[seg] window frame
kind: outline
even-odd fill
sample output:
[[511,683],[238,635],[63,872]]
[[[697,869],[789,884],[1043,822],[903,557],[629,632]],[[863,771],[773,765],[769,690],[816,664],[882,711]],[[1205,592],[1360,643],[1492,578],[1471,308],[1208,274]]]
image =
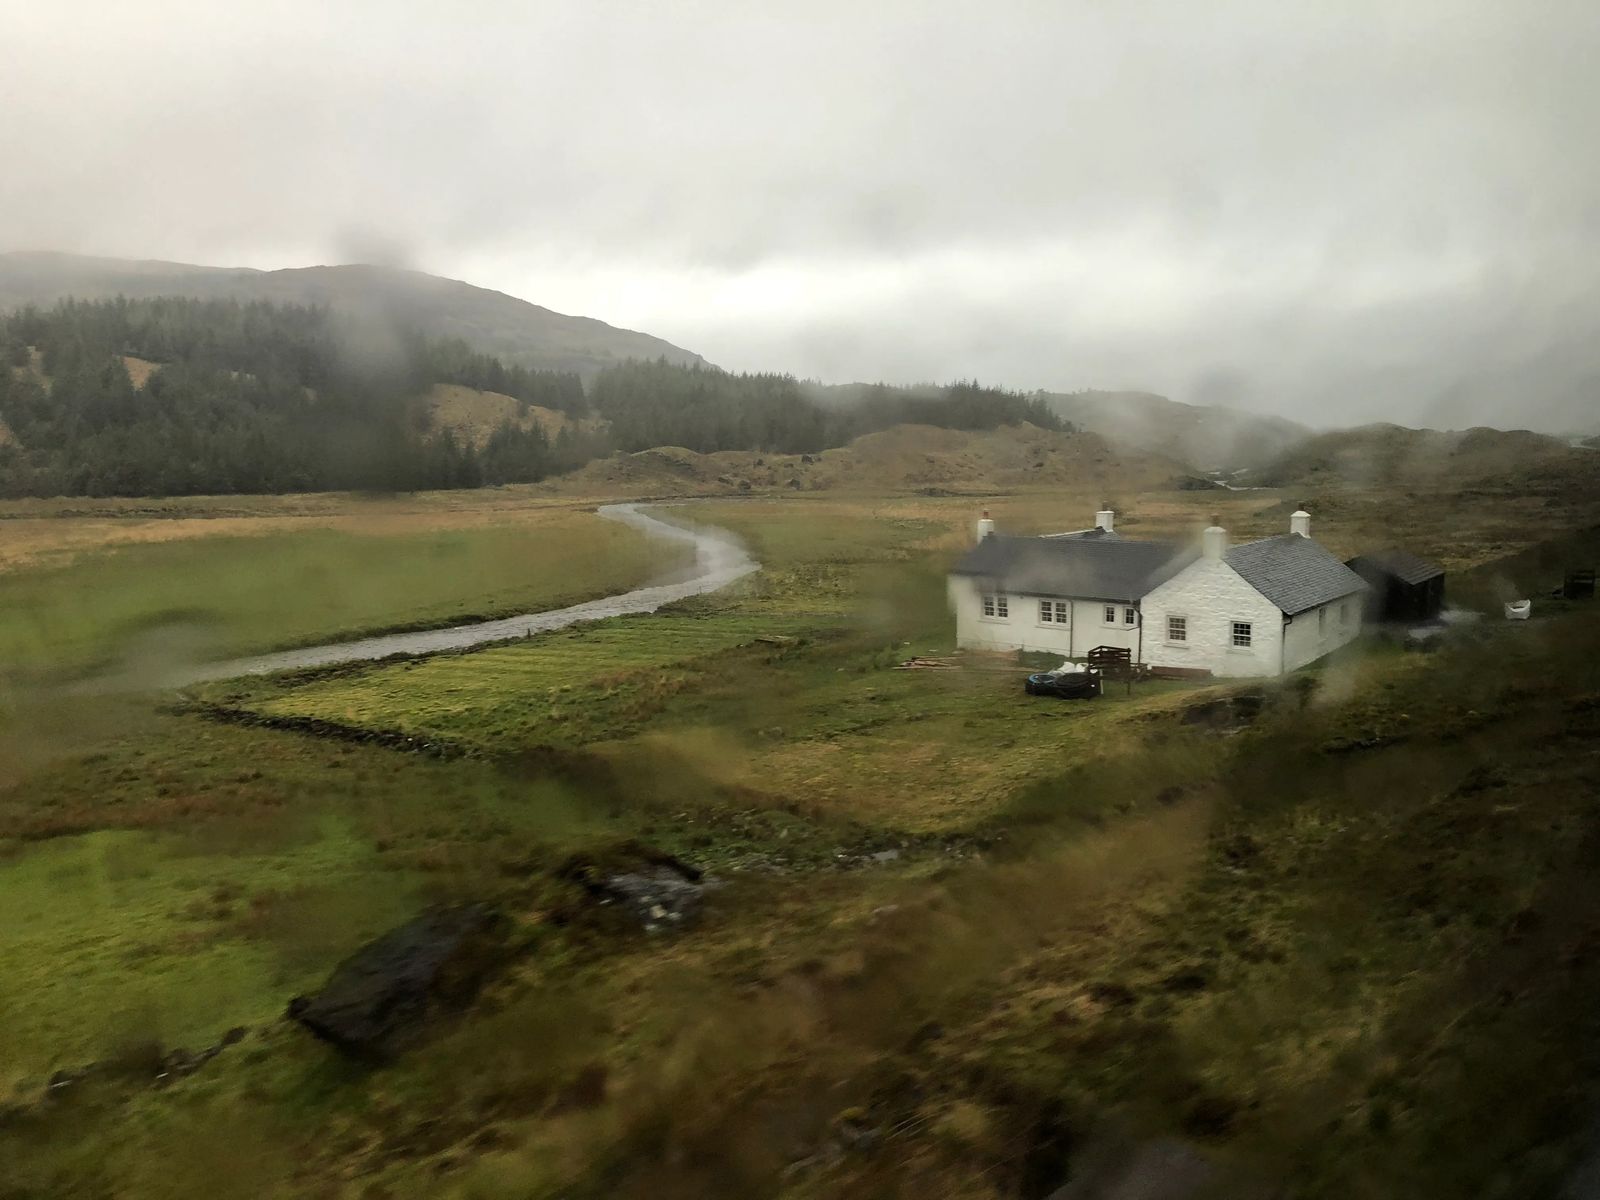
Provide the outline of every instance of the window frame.
[[1130,606],[1122,606],[1123,618],[1122,627],[1132,629],[1138,624],[1138,611],[1136,607]]
[[1055,623],[1058,625],[1071,623],[1071,612],[1069,602],[1062,600],[1057,600],[1053,602],[1055,607]]
[[1109,627],[1117,627],[1118,623],[1117,618],[1117,612],[1118,606],[1113,604],[1107,604],[1102,606],[1102,623]]
[[[1253,621],[1234,619],[1230,619],[1229,630],[1229,651],[1253,651]],[[1243,635],[1239,632],[1242,627]],[[1243,641],[1238,640],[1242,637]]]
[[1045,625],[1055,625],[1053,600],[1039,599],[1038,604],[1038,623]]
[[[1166,640],[1169,644],[1180,645],[1188,645],[1189,641],[1187,636],[1188,630],[1188,618],[1186,614],[1168,614],[1166,618]],[[1178,635],[1174,637],[1174,621],[1179,624]]]

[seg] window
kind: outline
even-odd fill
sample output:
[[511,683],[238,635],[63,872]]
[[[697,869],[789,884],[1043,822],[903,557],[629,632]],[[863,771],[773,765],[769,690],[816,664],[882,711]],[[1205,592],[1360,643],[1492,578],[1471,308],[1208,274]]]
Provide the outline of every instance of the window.
[[1231,643],[1234,648],[1251,648],[1253,639],[1253,631],[1251,622],[1233,621],[1231,625]]
[[995,597],[996,615],[1000,618],[1008,618],[1008,597],[1002,594],[997,594]]
[[985,617],[994,617],[996,614],[995,596],[985,593],[982,597],[982,612]]
[[1168,616],[1167,621],[1167,640],[1174,642],[1187,642],[1187,618],[1183,616]]
[[1128,626],[1133,626],[1136,622],[1136,611],[1133,607],[1128,607],[1123,610],[1124,614],[1124,624]]
[[1116,622],[1116,606],[1104,606],[1103,614],[1104,622],[1109,625],[1114,625]]
[[1003,594],[983,594],[982,599],[982,608],[983,616],[987,618],[1002,619],[1008,618],[1008,597]]
[[1067,602],[1042,600],[1039,603],[1039,621],[1043,623],[1066,624],[1069,619]]

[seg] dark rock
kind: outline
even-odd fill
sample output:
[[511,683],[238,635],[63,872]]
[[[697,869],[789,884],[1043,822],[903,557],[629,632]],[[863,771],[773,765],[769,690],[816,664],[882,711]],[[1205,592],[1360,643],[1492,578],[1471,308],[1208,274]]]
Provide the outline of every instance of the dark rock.
[[625,916],[628,924],[653,932],[689,927],[699,916],[707,887],[702,871],[669,854],[632,841],[570,859],[557,873],[558,877],[581,885],[592,906]]
[[339,965],[319,992],[290,1001],[287,1015],[315,1035],[354,1057],[381,1060],[393,1055],[418,1033],[430,1017],[466,1007],[486,979],[505,958],[505,923],[498,913],[483,904],[431,909],[363,947]]
[[698,919],[704,896],[704,884],[684,877],[671,867],[658,866],[642,871],[609,876],[601,882],[599,899],[602,904],[617,903],[647,932],[686,927]]

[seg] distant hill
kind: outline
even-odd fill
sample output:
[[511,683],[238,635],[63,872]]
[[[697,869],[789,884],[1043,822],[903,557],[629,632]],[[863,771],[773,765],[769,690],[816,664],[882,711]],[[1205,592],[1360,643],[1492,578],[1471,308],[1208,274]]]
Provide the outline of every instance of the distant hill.
[[1413,429],[1382,423],[1315,435],[1247,476],[1249,484],[1273,487],[1336,485],[1409,489],[1456,489],[1464,487],[1537,490],[1600,483],[1600,451],[1571,446],[1567,440],[1522,430],[1506,431],[1481,427],[1460,431]]
[[810,454],[765,454],[748,451],[722,451],[704,455],[681,447],[661,447],[600,459],[545,485],[557,490],[583,493],[659,495],[782,490],[819,491],[859,489],[931,493],[976,494],[1034,486],[1145,490],[1167,487],[1180,465],[1155,455],[1117,450],[1098,434],[1048,430],[1021,423],[978,432],[919,425],[900,425],[856,438],[847,445]]
[[606,366],[630,359],[658,359],[684,364],[703,363],[701,356],[644,333],[617,328],[591,318],[561,314],[502,293],[414,271],[366,265],[322,266],[271,271],[43,253],[0,253],[0,312],[29,304],[48,306],[61,299],[145,298],[165,295],[323,305],[378,325],[400,325],[436,338],[459,337],[476,349],[512,364],[547,370],[574,371],[588,379]]
[[1220,406],[1196,406],[1141,391],[1094,391],[1038,394],[1061,417],[1082,429],[1102,435],[1118,445],[1162,455],[1202,472],[1227,471],[1263,465],[1284,453],[1290,447],[1312,435],[1309,428],[1284,418],[1255,414]]
[[431,340],[413,333],[393,337],[387,354],[371,354],[365,329],[322,308],[163,296],[151,298],[68,302],[0,315],[0,495],[148,495],[360,489],[396,490],[534,481],[607,451],[586,429],[568,430],[588,412],[578,374],[513,367],[467,348],[460,339]]

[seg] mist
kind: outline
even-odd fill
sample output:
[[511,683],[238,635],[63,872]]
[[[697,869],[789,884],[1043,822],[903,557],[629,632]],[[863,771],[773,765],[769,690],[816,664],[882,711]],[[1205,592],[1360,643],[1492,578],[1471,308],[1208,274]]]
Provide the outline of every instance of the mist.
[[730,369],[785,371],[829,381],[975,378],[1022,389],[1141,388],[1329,425],[1383,419],[1455,428],[1477,423],[1593,431],[1600,364],[1594,320],[1600,189],[1586,130],[1600,87],[1586,68],[1600,44],[1600,16],[1580,3],[1281,6],[899,4],[739,10],[709,4],[489,6],[467,22],[435,4],[216,7],[162,2],[125,11],[3,2],[2,246],[269,268],[355,259],[416,267],[664,337]]

